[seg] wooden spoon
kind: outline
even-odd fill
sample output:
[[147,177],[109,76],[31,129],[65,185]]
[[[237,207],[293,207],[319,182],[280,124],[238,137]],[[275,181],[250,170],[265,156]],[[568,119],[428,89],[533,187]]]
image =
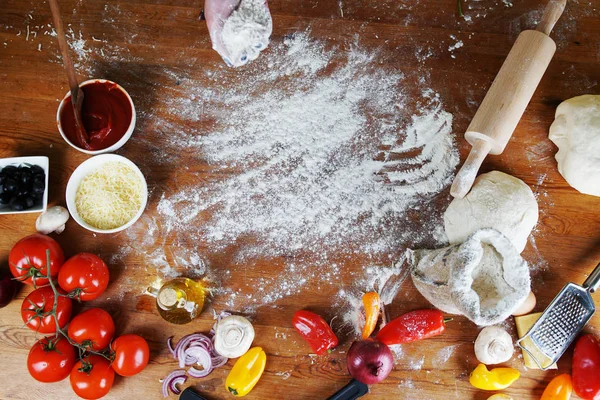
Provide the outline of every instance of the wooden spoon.
[[77,144],[82,148],[88,150],[92,150],[89,142],[89,138],[82,121],[82,117],[81,112],[84,95],[78,83],[74,67],[68,52],[69,48],[66,40],[59,8],[57,0],[49,0],[50,6],[57,35],[59,45],[70,88],[72,104],[75,118],[76,134]]

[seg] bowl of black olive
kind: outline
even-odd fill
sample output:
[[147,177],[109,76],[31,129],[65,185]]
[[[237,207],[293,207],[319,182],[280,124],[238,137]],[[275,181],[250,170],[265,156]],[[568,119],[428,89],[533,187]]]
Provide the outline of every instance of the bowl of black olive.
[[48,157],[42,156],[35,156],[31,157],[0,158],[0,214],[44,212],[47,208],[48,192],[48,176],[49,162]]

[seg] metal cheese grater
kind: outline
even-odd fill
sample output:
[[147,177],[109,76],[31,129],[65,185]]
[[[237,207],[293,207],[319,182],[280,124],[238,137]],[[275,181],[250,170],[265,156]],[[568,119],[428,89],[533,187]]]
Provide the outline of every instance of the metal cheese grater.
[[527,352],[542,370],[547,370],[559,359],[576,337],[580,330],[584,327],[594,314],[595,307],[591,294],[600,287],[600,263],[581,286],[569,282],[553,300],[540,317],[523,338],[519,339],[517,343],[523,350]]

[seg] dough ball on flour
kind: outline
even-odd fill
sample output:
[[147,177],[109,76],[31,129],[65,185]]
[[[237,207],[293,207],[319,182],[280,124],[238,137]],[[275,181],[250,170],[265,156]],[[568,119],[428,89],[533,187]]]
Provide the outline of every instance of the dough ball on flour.
[[550,128],[549,138],[560,148],[555,156],[558,163],[558,170],[570,185],[582,193],[600,196],[600,95],[582,95],[562,102],[557,108],[554,121]]
[[519,179],[499,171],[494,171],[480,175],[476,180],[471,191],[463,199],[455,198],[450,204],[444,215],[445,232],[451,244],[463,243],[469,235],[482,228],[493,228],[498,230],[510,240],[518,251],[522,252],[526,245],[528,236],[538,220],[538,207],[537,202],[529,186]]

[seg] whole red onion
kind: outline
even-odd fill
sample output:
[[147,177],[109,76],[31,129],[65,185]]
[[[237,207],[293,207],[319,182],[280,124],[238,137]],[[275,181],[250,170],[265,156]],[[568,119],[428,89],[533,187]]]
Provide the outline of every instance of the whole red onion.
[[374,339],[368,339],[354,342],[350,348],[347,355],[347,364],[348,370],[352,377],[361,382],[367,384],[379,383],[387,377],[393,368],[393,356],[391,351],[387,345]]

